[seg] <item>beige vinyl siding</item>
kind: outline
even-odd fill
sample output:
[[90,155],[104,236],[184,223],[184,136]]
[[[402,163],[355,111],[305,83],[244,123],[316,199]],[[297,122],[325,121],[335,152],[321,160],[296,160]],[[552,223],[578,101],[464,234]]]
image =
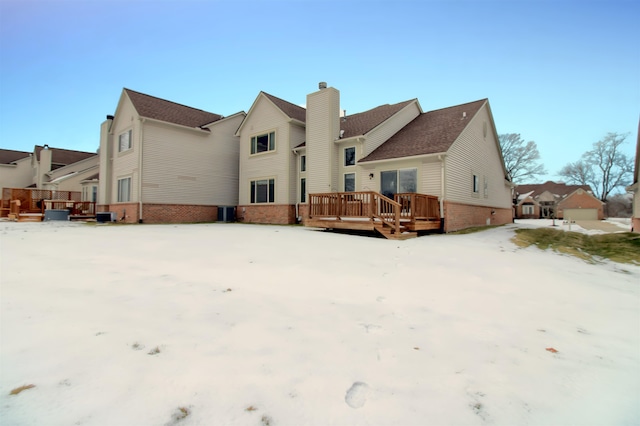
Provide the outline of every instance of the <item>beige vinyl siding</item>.
[[49,185],[55,185],[55,187],[51,186],[51,189],[55,189],[61,191],[73,191],[82,192],[82,186],[81,182],[89,177],[98,173],[99,169],[97,164],[93,167],[76,173],[69,177],[59,181],[58,183],[50,184],[45,184],[42,186],[49,187]]
[[429,159],[424,161],[422,165],[422,171],[421,178],[419,181],[419,193],[441,197],[442,167],[442,161],[437,159],[437,157],[430,157]]
[[[494,132],[491,128],[491,121],[485,104],[475,116],[471,118],[469,124],[449,149],[445,158],[445,198],[449,201],[467,204],[506,208],[511,206],[509,189],[505,184],[505,177]],[[472,193],[473,174],[478,175],[479,189],[477,194]],[[486,198],[484,192],[484,183],[486,179],[488,190]],[[483,125],[486,121],[487,129],[486,136],[483,135]]]
[[[131,177],[131,198],[130,202],[138,202],[138,172],[139,162],[140,140],[139,132],[140,126],[137,113],[133,107],[127,96],[123,96],[123,101],[120,103],[117,115],[114,121],[111,132],[114,135],[110,142],[110,149],[112,156],[111,195],[111,203],[117,202],[118,184],[118,180],[126,177]],[[131,137],[132,145],[132,149],[124,152],[118,152],[119,135],[128,130],[132,130]]]
[[[417,192],[424,193],[421,187],[423,180],[423,173],[422,160],[413,158],[415,159],[406,159],[392,160],[373,164],[367,163],[363,166],[359,166],[356,175],[356,191],[371,191],[380,192],[380,173],[386,171],[408,169],[416,169],[417,175]],[[370,173],[373,173],[373,177],[369,178]]]
[[237,205],[238,138],[233,135],[243,116],[239,116],[211,125],[211,133],[198,130],[194,130],[148,120],[144,122],[143,173],[142,189],[144,203],[154,203],[208,205]]
[[[290,178],[290,169],[293,163],[290,138],[290,126],[287,116],[265,97],[261,96],[253,107],[241,130],[240,143],[239,204],[243,205],[250,204],[250,181],[259,179],[270,178],[275,178],[275,191],[274,204],[291,204],[290,197],[291,193],[290,186],[293,178]],[[274,151],[251,155],[251,137],[275,131],[276,144]],[[294,137],[299,138],[297,131]]]
[[338,191],[338,148],[334,142],[337,138],[339,133],[339,93],[334,88],[330,87],[307,95],[306,146],[307,156],[307,189],[310,194]]
[[366,140],[362,157],[358,158],[363,158],[368,155],[385,142],[419,115],[420,113],[417,102],[412,102],[385,122],[385,123],[368,134]]
[[[305,128],[297,125],[290,125],[289,130],[290,143],[289,182],[288,186],[289,194],[289,199],[287,204],[294,204],[300,201],[299,194],[299,167],[300,155],[306,155],[305,149],[296,156],[291,150],[305,141]],[[302,175],[306,178],[306,172]]]
[[0,164],[0,188],[21,188],[26,187],[32,184],[32,174],[31,157],[28,156],[23,159],[17,160],[15,165]]
[[[363,158],[362,151],[362,142],[345,142],[343,143],[337,144],[337,168],[338,174],[337,188],[340,192],[344,191],[344,175],[347,173],[355,173],[355,190],[360,192],[361,183],[367,183],[362,178],[361,173],[358,169],[358,159]],[[356,163],[352,166],[345,166],[345,148],[355,147],[355,155]],[[368,174],[366,179],[368,181]]]

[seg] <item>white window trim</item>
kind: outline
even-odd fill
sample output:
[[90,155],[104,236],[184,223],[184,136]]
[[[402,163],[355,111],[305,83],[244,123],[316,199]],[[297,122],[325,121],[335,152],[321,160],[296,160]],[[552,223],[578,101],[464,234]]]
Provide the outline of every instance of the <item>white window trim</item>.
[[[249,203],[253,205],[275,204],[276,200],[276,192],[277,180],[275,176],[268,177],[252,178],[249,181]],[[267,193],[267,202],[258,202],[253,200],[252,195],[252,190],[255,182],[267,180],[267,188],[268,188],[270,180],[273,180],[273,201],[269,201],[269,197],[270,193]],[[256,192],[256,199],[257,197],[257,190]]]
[[[116,193],[117,199],[117,203],[126,203],[131,202],[132,198],[132,177],[130,176],[126,176],[117,179],[117,189]],[[121,192],[121,182],[125,180],[129,180],[128,189],[128,194],[127,200],[122,199]]]
[[[352,167],[356,166],[357,161],[356,158],[357,154],[357,150],[356,146],[350,146],[348,147],[344,147],[343,152],[343,167]],[[353,164],[347,165],[346,162],[347,161],[346,154],[347,149],[353,149],[354,151],[354,153]]]
[[[132,129],[129,129],[119,134],[117,142],[118,144],[118,153],[122,153],[129,152],[133,149],[133,138]],[[128,146],[126,149],[122,149],[122,145],[121,141],[122,137],[127,134],[128,134]]]

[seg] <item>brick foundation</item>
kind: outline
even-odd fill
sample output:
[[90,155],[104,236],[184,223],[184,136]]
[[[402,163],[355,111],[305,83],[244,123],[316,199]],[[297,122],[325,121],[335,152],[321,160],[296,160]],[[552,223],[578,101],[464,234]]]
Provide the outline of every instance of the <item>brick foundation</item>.
[[491,225],[501,225],[513,222],[513,208],[496,208],[463,204],[444,201],[444,215],[445,219],[444,228],[444,232],[451,232],[471,227]]
[[295,209],[295,205],[284,205],[262,204],[260,205],[246,205],[237,207],[237,218],[238,222],[272,224],[292,224],[296,223]]
[[98,212],[116,212],[117,222],[128,223],[138,223],[138,211],[139,203],[117,203],[119,204],[103,205],[97,205],[96,210]]
[[[184,223],[213,222],[217,220],[217,216],[218,210],[217,206],[198,205],[158,204],[143,204],[142,209],[143,214],[142,217],[143,223]],[[96,208],[98,212],[104,212],[109,211],[117,213],[118,222],[127,223],[138,223],[138,203],[128,203],[124,204],[100,205]]]
[[636,233],[640,233],[640,218],[636,217],[633,217],[631,223],[631,227],[632,231]]

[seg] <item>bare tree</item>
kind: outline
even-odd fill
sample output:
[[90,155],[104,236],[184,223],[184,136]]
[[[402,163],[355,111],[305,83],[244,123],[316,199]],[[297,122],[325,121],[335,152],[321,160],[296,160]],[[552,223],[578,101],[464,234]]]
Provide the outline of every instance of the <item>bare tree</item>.
[[531,141],[525,143],[520,134],[512,133],[508,134],[503,134],[499,135],[499,140],[506,169],[513,183],[520,183],[525,179],[534,179],[538,176],[546,173],[544,167],[540,162],[540,155],[536,143]]
[[567,179],[569,183],[590,185],[596,195],[601,201],[606,202],[609,195],[614,189],[627,186],[631,181],[633,169],[633,160],[620,151],[620,147],[624,142],[628,134],[608,133],[604,138],[593,144],[593,149],[584,153],[581,160],[565,166],[557,173]]

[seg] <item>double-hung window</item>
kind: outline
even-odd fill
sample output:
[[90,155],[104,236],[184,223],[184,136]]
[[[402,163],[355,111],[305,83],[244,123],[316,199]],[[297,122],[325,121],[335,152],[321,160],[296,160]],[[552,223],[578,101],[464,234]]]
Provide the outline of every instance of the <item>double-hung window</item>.
[[344,149],[344,166],[351,166],[355,165],[356,148],[354,147],[349,147]]
[[251,203],[274,203],[275,187],[275,179],[265,179],[261,180],[250,181],[251,187]]
[[123,178],[118,180],[117,201],[120,202],[129,202],[131,199],[131,177],[126,177],[128,178]]
[[131,149],[132,147],[132,132],[133,131],[129,130],[119,135],[119,143],[118,150],[119,152],[123,152]]
[[256,154],[275,150],[275,132],[268,133],[252,137],[251,140],[251,154]]

